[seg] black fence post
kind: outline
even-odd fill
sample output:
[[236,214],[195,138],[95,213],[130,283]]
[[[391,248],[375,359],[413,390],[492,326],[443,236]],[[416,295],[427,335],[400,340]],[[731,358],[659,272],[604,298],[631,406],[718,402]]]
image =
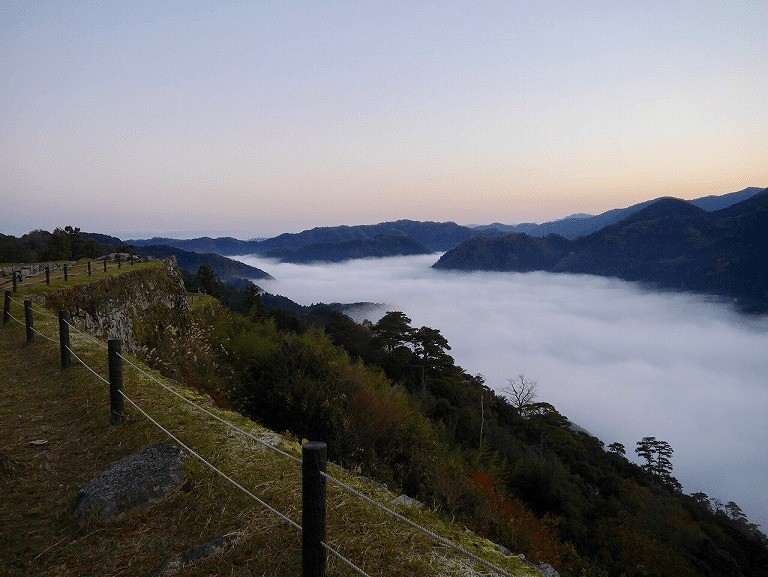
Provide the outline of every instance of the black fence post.
[[134,256],[135,255],[131,254],[129,256],[129,264],[132,266],[134,263]]
[[117,264],[119,269],[120,269],[122,264],[121,255],[119,252],[117,255]]
[[110,393],[110,423],[114,425],[123,423],[125,419],[124,408],[124,400],[122,395],[123,381],[122,360],[120,356],[121,352],[121,341],[118,339],[110,339],[108,342],[108,357],[109,371]]
[[106,272],[107,272],[107,258],[108,257],[104,256],[103,263],[103,271]]
[[45,272],[46,278],[46,285],[50,285],[50,266],[46,266]]
[[4,325],[9,323],[10,319],[11,292],[7,290],[4,293],[4,299],[3,320],[2,322]]
[[64,369],[71,367],[70,340],[68,317],[68,312],[64,310],[58,311],[59,327],[60,354],[61,358],[61,368]]
[[68,281],[68,266],[66,262],[63,266],[64,276],[64,281]]
[[26,334],[27,343],[31,344],[35,342],[35,336],[33,319],[32,308],[32,304],[31,300],[25,300],[24,303]]
[[18,276],[16,275],[20,275],[20,272],[16,271],[12,271],[12,292],[15,293],[17,292]]
[[325,540],[326,528],[326,481],[322,474],[326,471],[327,457],[327,447],[325,443],[319,442],[310,442],[302,446],[302,577],[326,577],[326,552],[322,544]]
[[92,265],[90,260],[88,260],[87,264],[88,276],[91,276],[92,272]]

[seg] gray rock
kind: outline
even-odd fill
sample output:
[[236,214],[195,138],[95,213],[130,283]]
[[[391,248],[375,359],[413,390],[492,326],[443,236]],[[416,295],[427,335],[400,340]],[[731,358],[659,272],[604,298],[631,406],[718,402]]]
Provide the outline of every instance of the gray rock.
[[415,499],[408,496],[409,495],[402,494],[393,500],[394,504],[400,505],[411,508],[415,508],[419,509],[423,507],[423,503]]
[[545,563],[539,566],[539,569],[544,577],[559,577],[559,573],[550,565]]
[[142,508],[158,501],[184,479],[183,464],[186,457],[178,448],[159,443],[146,448],[114,463],[100,475],[93,479],[78,492],[73,514],[76,524],[83,525],[91,515],[95,515],[101,520],[107,520],[137,508]]
[[209,541],[197,545],[173,557],[166,562],[155,575],[155,577],[160,577],[174,572],[187,565],[214,555],[226,548],[232,546],[243,538],[243,534],[239,532],[234,532],[226,535],[217,537]]

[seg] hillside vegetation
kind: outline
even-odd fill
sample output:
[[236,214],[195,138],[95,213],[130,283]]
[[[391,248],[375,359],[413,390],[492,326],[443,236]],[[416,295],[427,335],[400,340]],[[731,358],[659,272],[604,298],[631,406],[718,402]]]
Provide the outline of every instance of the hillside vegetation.
[[[80,529],[73,524],[72,509],[78,489],[113,462],[145,446],[169,438],[128,404],[126,424],[110,426],[108,388],[82,364],[61,371],[58,346],[41,335],[56,339],[56,319],[43,307],[45,288],[34,294],[16,292],[11,313],[22,319],[21,299],[34,297],[35,327],[40,333],[33,345],[25,345],[24,328],[13,321],[0,328],[0,480],[3,496],[0,505],[0,576],[41,576],[153,575],[168,558],[212,537],[238,530],[245,538],[228,552],[182,570],[184,576],[223,575],[299,575],[301,548],[299,533],[195,460],[186,460],[187,481],[162,502],[112,522],[93,522]],[[216,466],[293,520],[301,520],[301,468],[222,426],[159,387],[156,381],[125,365],[125,392],[132,400]],[[426,576],[431,575],[479,576],[472,563],[330,484],[328,542],[372,575]],[[520,576],[539,574],[515,557],[502,555],[495,545],[442,520],[428,510],[406,509],[392,503],[395,496],[375,483],[354,476],[334,465],[329,473],[453,541]],[[209,396],[163,377],[160,382],[220,417],[295,456],[300,456],[299,444],[212,403]],[[211,384],[227,377],[224,367],[212,367],[202,362],[210,355],[196,325],[184,331],[184,357],[169,370],[191,374],[184,382],[198,382],[201,375]],[[76,354],[99,374],[107,376],[105,344],[74,331],[71,345]],[[193,311],[204,318],[221,307],[210,297],[196,303]],[[329,558],[329,575],[354,575],[350,569],[334,558]],[[124,269],[112,272],[129,278],[141,272]],[[169,339],[179,334],[170,324],[165,326]],[[159,363],[161,356],[145,351]]]
[[[606,449],[601,441],[574,426],[552,406],[527,395],[502,397],[484,385],[482,377],[469,375],[449,355],[450,346],[437,328],[412,326],[406,314],[392,310],[376,323],[357,324],[339,312],[320,319],[265,306],[257,293],[228,311],[210,309],[201,320],[212,348],[210,361],[228,367],[229,380],[223,388],[201,376],[198,386],[224,398],[249,416],[279,430],[288,429],[300,437],[325,440],[335,460],[402,489],[514,551],[521,551],[538,563],[551,563],[564,575],[624,576],[768,575],[768,551],[765,538],[734,504],[700,494],[685,496],[672,473],[672,448],[653,438],[638,440],[637,453],[648,458],[643,466],[634,465],[624,457],[626,449],[614,443]],[[529,381],[520,376],[512,388]],[[210,286],[209,294],[217,294],[217,286]]]
[[[529,382],[523,375],[511,382],[509,396],[498,395],[486,387],[481,376],[466,373],[449,354],[450,345],[437,328],[412,326],[405,312],[390,311],[375,323],[356,323],[342,313],[323,309],[323,317],[313,317],[310,310],[269,307],[253,285],[241,292],[217,279],[210,269],[202,266],[197,276],[211,297],[221,296],[227,306],[209,296],[196,304],[191,319],[179,328],[169,324],[141,333],[153,337],[137,348],[144,360],[167,376],[209,396],[218,406],[228,406],[274,430],[290,432],[295,438],[326,441],[331,459],[348,470],[358,472],[425,502],[444,519],[452,519],[536,563],[551,563],[563,576],[629,577],[768,576],[768,548],[765,537],[726,496],[684,495],[672,473],[672,448],[653,438],[638,440],[637,453],[648,461],[641,467],[626,460],[624,446],[608,445],[572,425],[556,408],[526,393]],[[374,541],[370,532],[389,531],[387,523],[346,507],[350,500],[344,496],[342,513],[351,549],[342,540],[334,542],[357,559],[375,559],[365,566],[382,574],[451,574],[444,563],[428,552],[419,570],[408,547],[388,540]],[[206,447],[228,446],[227,436],[210,438],[213,427],[177,417],[190,443],[200,437]],[[281,503],[291,502],[282,478],[290,475],[270,460],[270,477],[254,479]],[[467,538],[459,527],[448,525],[440,529],[454,539]],[[0,452],[28,450],[28,436]],[[175,414],[173,406],[159,404],[158,415]],[[58,505],[64,528],[67,496]],[[14,532],[8,536],[10,547],[22,546]],[[24,517],[17,509],[15,526],[23,529]],[[229,452],[212,450],[216,458],[230,459]],[[484,552],[499,557],[498,550],[486,544]],[[10,419],[20,405],[14,405],[2,417]],[[395,570],[378,562],[380,558],[394,563]],[[514,571],[529,571],[524,564]]]

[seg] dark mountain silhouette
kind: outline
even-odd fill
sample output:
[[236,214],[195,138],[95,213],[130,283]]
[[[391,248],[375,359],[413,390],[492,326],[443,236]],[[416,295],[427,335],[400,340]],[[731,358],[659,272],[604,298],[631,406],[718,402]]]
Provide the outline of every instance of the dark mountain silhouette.
[[203,237],[192,239],[176,239],[161,237],[154,237],[154,238],[142,240],[130,240],[125,242],[136,247],[155,245],[163,245],[180,249],[185,251],[203,253],[213,253],[221,255],[236,255],[249,254],[254,252],[254,247],[260,241],[245,241],[229,237],[221,237],[217,238]]
[[422,244],[408,236],[378,236],[371,239],[359,239],[335,243],[319,243],[306,245],[296,249],[276,249],[268,252],[263,255],[285,262],[300,263],[323,262],[340,262],[352,259],[409,255],[428,254],[432,252]]
[[136,252],[156,258],[166,258],[170,256],[174,256],[180,268],[194,275],[202,264],[209,265],[215,272],[219,279],[226,282],[235,281],[239,279],[269,279],[274,278],[261,269],[212,253],[199,253],[182,250],[174,247],[164,245],[138,246]]
[[626,280],[648,282],[661,287],[706,293],[732,298],[741,309],[768,312],[768,188],[748,199],[720,210],[709,212],[688,202],[672,198],[662,198],[635,212],[616,223],[587,236],[572,241],[555,234],[540,238],[514,233],[491,239],[471,239],[445,254],[433,267],[440,269],[521,271],[539,270],[618,277]]
[[[565,218],[540,224],[530,223],[523,223],[516,225],[505,225],[497,223],[476,228],[483,230],[492,228],[505,232],[524,233],[532,236],[543,237],[554,233],[569,239],[573,239],[590,234],[618,222],[650,205],[660,199],[641,202],[626,208],[613,209],[597,215],[576,214]],[[740,191],[717,196],[711,195],[686,202],[710,212],[724,208],[751,198],[763,189],[756,187],[750,187]]]
[[[278,254],[273,251],[295,251],[309,245],[335,244],[353,241],[371,240],[381,236],[392,237],[406,237],[423,245],[430,251],[445,251],[456,246],[468,238],[475,236],[492,237],[503,233],[495,229],[479,230],[449,222],[424,222],[408,220],[400,220],[370,225],[319,227],[296,233],[285,233],[269,239],[244,241],[228,237],[216,238],[204,237],[193,239],[183,239],[156,238],[145,240],[131,240],[126,242],[135,246],[156,245],[160,244],[194,252],[210,252],[228,256],[250,254]],[[368,245],[374,252],[367,254],[360,253],[351,258],[361,258],[367,256],[377,256],[375,252],[381,248],[377,243]]]
[[328,244],[359,240],[368,240],[383,236],[390,237],[407,237],[420,243],[431,251],[444,251],[456,246],[468,238],[475,236],[490,237],[500,235],[500,231],[494,230],[480,231],[451,222],[424,222],[407,220],[367,225],[328,227],[315,228],[295,234],[285,233],[259,243],[255,251],[262,254],[277,250],[295,250],[311,244]]

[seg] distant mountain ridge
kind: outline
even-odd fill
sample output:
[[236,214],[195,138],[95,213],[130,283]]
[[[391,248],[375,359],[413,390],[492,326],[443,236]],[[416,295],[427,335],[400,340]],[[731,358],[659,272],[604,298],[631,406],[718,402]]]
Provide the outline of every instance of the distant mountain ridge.
[[214,270],[219,279],[226,282],[236,281],[242,279],[272,279],[273,277],[261,269],[246,264],[214,253],[200,253],[188,251],[165,245],[150,245],[137,248],[139,253],[156,258],[166,258],[174,256],[180,268],[194,275],[201,265],[208,265]]
[[572,240],[553,234],[543,237],[514,233],[490,239],[470,239],[443,255],[433,267],[439,269],[516,271],[524,272],[536,270],[599,275],[652,283],[662,287],[714,294],[734,299],[741,309],[768,313],[768,189],[763,189],[748,199],[724,208],[710,212],[687,201],[671,198],[659,199],[632,213],[620,221],[584,237]]
[[[397,248],[398,241],[389,240],[390,247],[375,239],[381,237],[403,237],[422,245],[430,252],[442,252],[450,250],[472,237],[493,238],[510,232],[525,233],[534,237],[543,237],[555,233],[569,239],[585,236],[617,222],[655,202],[650,200],[629,207],[611,210],[598,215],[577,214],[558,220],[541,224],[531,223],[508,225],[497,223],[472,227],[459,225],[454,222],[424,222],[405,219],[369,225],[318,227],[295,233],[285,233],[266,239],[239,240],[233,237],[181,239],[159,237],[148,239],[133,239],[125,242],[138,247],[153,245],[164,245],[191,252],[210,253],[226,256],[258,254],[292,262],[336,262],[357,258],[389,256],[404,254],[419,254],[416,248]],[[747,199],[763,189],[752,187],[740,191],[717,196],[707,196],[688,202],[709,211],[721,209]]]
[[[204,237],[193,239],[183,239],[155,238],[143,240],[131,240],[126,242],[135,246],[142,246],[162,244],[193,252],[211,252],[225,256],[275,253],[275,251],[295,251],[309,245],[335,244],[353,241],[373,240],[378,237],[406,237],[422,245],[432,252],[449,250],[468,238],[475,236],[492,237],[503,233],[494,229],[481,231],[451,222],[442,222],[399,220],[370,225],[319,227],[296,233],[285,233],[269,239],[244,241],[228,237],[216,238]],[[372,247],[379,249],[378,243],[372,243]]]
[[162,245],[172,247],[186,251],[204,253],[213,253],[225,256],[248,254],[253,252],[253,247],[260,241],[245,241],[229,237],[221,237],[217,238],[205,237],[190,239],[177,239],[161,237],[155,237],[148,239],[133,239],[125,242],[136,247],[155,245]]
[[300,263],[329,262],[342,262],[347,260],[363,258],[380,258],[384,257],[428,254],[432,252],[422,244],[407,236],[387,236],[383,235],[368,239],[358,239],[334,243],[317,243],[303,246],[296,249],[277,249],[264,253],[264,256],[277,259],[283,262]]
[[[660,199],[641,202],[626,208],[613,209],[597,215],[577,214],[561,219],[539,224],[533,223],[523,223],[516,225],[506,225],[498,223],[476,227],[481,230],[491,228],[509,233],[511,232],[522,233],[537,237],[543,237],[553,233],[572,240],[589,234],[616,223]],[[719,195],[711,195],[686,202],[710,212],[724,208],[751,198],[763,189],[758,187],[749,187],[740,191]]]

